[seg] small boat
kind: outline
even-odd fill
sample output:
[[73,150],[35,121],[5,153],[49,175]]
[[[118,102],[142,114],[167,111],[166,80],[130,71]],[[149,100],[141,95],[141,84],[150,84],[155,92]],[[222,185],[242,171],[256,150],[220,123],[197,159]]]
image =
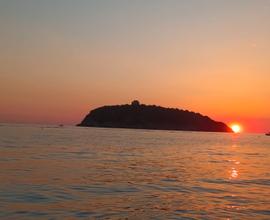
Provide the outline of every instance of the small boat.
[[264,135],[269,136],[270,136],[270,132],[269,132]]

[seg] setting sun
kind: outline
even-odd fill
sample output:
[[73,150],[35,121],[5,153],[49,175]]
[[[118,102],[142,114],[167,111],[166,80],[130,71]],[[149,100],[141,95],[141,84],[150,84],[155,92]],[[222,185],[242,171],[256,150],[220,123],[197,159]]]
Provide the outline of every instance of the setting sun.
[[238,124],[233,124],[231,125],[231,129],[232,129],[234,133],[240,133],[242,130],[241,126]]

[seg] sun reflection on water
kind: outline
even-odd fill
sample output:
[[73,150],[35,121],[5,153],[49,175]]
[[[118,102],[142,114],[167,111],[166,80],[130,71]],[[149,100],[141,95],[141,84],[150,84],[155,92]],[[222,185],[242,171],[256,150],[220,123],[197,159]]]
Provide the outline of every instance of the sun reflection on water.
[[231,171],[230,172],[230,179],[234,179],[238,177],[238,175],[239,175],[237,170],[235,169],[237,168],[232,167]]
[[229,179],[235,179],[239,177],[239,170],[235,167],[240,164],[240,162],[234,159],[230,159],[229,161],[228,159],[228,162],[233,163],[235,166],[236,164],[236,166],[231,167],[229,171]]

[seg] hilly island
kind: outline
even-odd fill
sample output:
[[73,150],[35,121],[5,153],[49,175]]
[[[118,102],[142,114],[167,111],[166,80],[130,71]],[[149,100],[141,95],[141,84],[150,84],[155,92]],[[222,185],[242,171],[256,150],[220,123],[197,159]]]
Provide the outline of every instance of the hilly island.
[[222,132],[232,132],[231,128],[229,128],[226,124],[222,122],[218,122],[213,120],[207,116],[204,116],[199,113],[173,108],[167,108],[154,105],[149,105],[141,104],[136,100],[130,104],[109,106],[105,106],[97,108],[91,111],[82,121],[78,126],[89,127],[123,128],[144,129],[171,130],[194,131]]

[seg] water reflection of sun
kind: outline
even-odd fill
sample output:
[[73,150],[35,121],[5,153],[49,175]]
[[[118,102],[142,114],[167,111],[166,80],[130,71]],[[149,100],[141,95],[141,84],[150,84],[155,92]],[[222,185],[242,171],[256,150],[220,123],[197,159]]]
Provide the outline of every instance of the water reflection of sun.
[[233,179],[237,178],[238,176],[238,171],[233,167],[231,170],[230,174],[230,178]]
[[230,160],[227,161],[234,164],[231,168],[229,172],[229,179],[235,179],[239,177],[239,171],[237,167],[240,163],[241,162],[234,159]]

